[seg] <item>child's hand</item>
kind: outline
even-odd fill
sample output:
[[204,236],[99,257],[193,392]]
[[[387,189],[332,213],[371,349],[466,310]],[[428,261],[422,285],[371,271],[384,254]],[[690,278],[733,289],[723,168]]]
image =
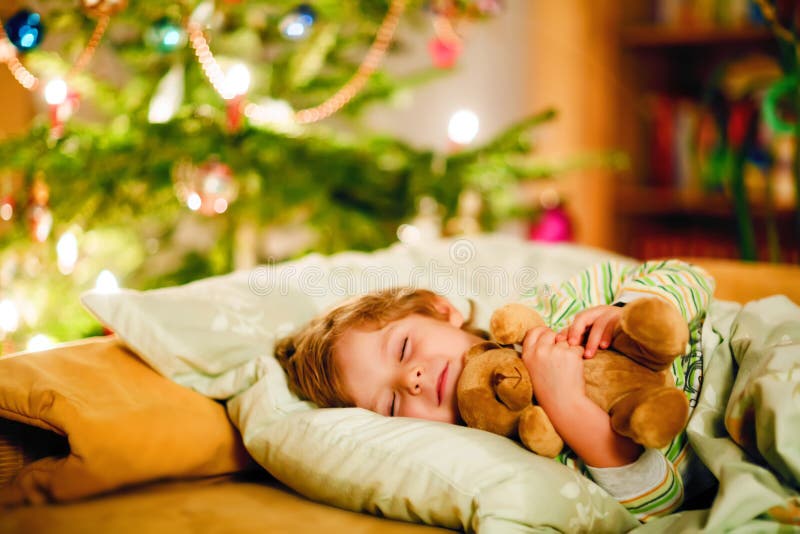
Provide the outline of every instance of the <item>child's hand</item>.
[[553,419],[561,413],[568,413],[572,402],[585,397],[585,384],[582,359],[583,348],[571,347],[565,342],[556,342],[556,333],[547,327],[537,327],[527,333],[522,345],[522,358],[531,377],[535,396],[538,402]]
[[585,343],[585,349],[582,356],[587,359],[594,357],[598,348],[605,349],[610,345],[615,328],[619,323],[624,308],[607,305],[599,305],[585,310],[577,314],[572,324],[557,334],[556,341],[565,341],[572,346],[579,345],[583,339],[586,329],[591,328]]

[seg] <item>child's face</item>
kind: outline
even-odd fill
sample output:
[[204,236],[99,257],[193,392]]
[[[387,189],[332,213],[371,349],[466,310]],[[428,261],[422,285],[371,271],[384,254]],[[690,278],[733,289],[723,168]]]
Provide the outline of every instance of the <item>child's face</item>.
[[455,392],[456,384],[462,370],[464,354],[469,347],[484,340],[461,329],[463,317],[453,308],[446,321],[414,314],[390,323],[378,330],[351,329],[344,334],[334,349],[334,357],[343,377],[344,388],[354,400],[356,405],[388,416],[412,417],[452,423],[460,422]]

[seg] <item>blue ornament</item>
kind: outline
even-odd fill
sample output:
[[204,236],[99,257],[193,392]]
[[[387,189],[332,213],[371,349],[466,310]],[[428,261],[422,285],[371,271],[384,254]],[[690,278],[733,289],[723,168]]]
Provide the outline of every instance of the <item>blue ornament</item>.
[[281,32],[286,39],[296,41],[307,38],[310,32],[316,18],[316,13],[310,5],[306,4],[301,4],[290,12],[281,20],[280,27]]
[[163,52],[171,52],[184,46],[187,41],[187,33],[179,24],[168,18],[164,17],[154,22],[145,32],[145,41],[148,45],[157,50]]
[[294,10],[299,16],[301,22],[308,27],[312,26],[316,18],[316,13],[314,9],[308,4],[301,4]]
[[25,52],[36,48],[42,41],[44,34],[44,28],[41,21],[41,16],[37,13],[26,10],[21,10],[11,17],[6,23],[4,27],[9,39],[20,51]]

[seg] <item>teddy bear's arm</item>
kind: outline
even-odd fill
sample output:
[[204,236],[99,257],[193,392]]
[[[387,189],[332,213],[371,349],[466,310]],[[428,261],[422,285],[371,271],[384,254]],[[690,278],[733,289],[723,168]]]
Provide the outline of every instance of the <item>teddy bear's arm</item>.
[[548,416],[540,406],[531,405],[522,413],[519,423],[519,436],[524,445],[532,451],[542,456],[553,458],[558,455],[564,446],[564,442],[558,434],[552,424]]

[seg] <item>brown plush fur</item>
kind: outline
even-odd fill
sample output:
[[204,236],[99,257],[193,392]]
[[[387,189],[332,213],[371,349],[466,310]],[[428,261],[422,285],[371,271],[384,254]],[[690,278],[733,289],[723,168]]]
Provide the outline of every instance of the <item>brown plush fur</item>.
[[[643,298],[626,305],[609,350],[598,350],[594,357],[583,362],[587,396],[611,415],[612,429],[646,447],[660,448],[665,446],[683,429],[688,413],[688,402],[684,393],[676,387],[670,370],[673,360],[682,354],[688,342],[688,327],[676,308],[666,301],[656,298]],[[461,416],[468,426],[519,439],[532,451],[544,456],[554,457],[562,450],[563,443],[544,411],[534,402],[529,374],[517,351],[504,345],[520,344],[527,330],[545,323],[535,311],[519,304],[512,304],[495,311],[489,328],[498,343],[484,342],[473,346],[465,356],[466,362],[457,386],[458,405]]]

